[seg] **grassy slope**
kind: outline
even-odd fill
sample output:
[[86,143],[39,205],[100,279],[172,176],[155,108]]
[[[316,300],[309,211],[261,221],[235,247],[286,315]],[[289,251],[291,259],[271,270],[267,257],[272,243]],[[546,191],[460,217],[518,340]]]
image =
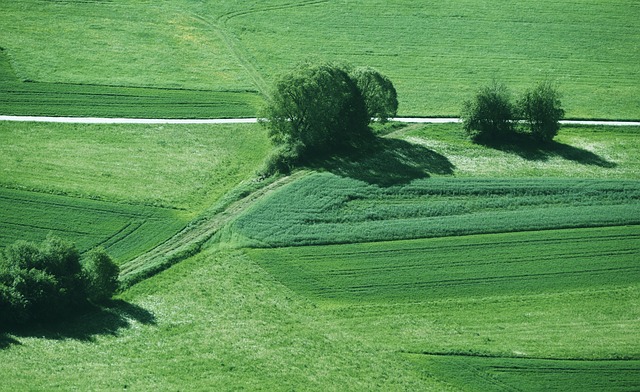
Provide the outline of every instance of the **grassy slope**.
[[[0,389],[14,390],[28,388],[43,390],[77,388],[121,389],[126,385],[135,389],[168,388],[188,385],[196,389],[288,389],[297,388],[341,390],[346,384],[356,390],[451,389],[469,382],[480,385],[477,378],[461,380],[448,372],[447,362],[397,353],[399,348],[408,351],[458,352],[462,351],[511,352],[521,345],[537,353],[600,357],[611,354],[609,343],[622,348],[632,334],[624,333],[637,302],[637,289],[631,286],[605,291],[590,290],[523,296],[516,294],[496,298],[480,296],[433,303],[428,312],[409,304],[401,316],[395,307],[324,308],[284,286],[243,253],[203,253],[129,289],[112,307],[66,324],[0,336],[0,376],[5,381]],[[164,174],[165,181],[176,181],[170,161],[159,158],[168,152],[159,141],[167,142],[197,161],[200,157],[189,154],[197,127],[137,127],[129,126],[87,127],[85,140],[75,126],[57,125],[49,131],[69,139],[69,143],[107,150],[123,148],[117,140],[134,140],[133,151],[140,153],[140,164]],[[584,140],[594,140],[589,147],[617,164],[592,167],[599,178],[617,170],[619,179],[633,182],[637,177],[635,144],[609,142],[619,136],[611,129],[608,137],[588,133]],[[477,174],[496,169],[490,158],[498,154],[509,162],[524,159],[517,154],[468,146],[446,127],[426,127],[430,138],[420,134],[420,129],[406,129],[393,136],[421,138],[425,143],[437,141],[452,148],[467,148],[478,159]],[[136,186],[135,173],[122,169],[118,176],[127,179],[118,187],[108,188],[88,165],[91,176],[81,176],[76,163],[92,161],[86,156],[59,166],[87,189],[85,193],[94,197],[132,200],[128,193],[144,195]],[[39,157],[34,151],[44,151],[43,157],[56,155],[65,142],[50,135],[39,142],[29,128],[47,136],[46,125],[7,125],[12,142],[5,149],[38,145],[28,156]],[[193,212],[206,203],[159,183],[163,203],[189,207]],[[253,132],[252,126],[229,129],[232,135],[215,141],[216,147],[225,141],[229,150],[245,147],[256,165],[258,147],[241,141],[243,132]],[[559,157],[538,162],[540,171],[562,162],[562,177],[574,169],[579,177],[584,163]],[[45,188],[46,178],[36,179],[36,174],[56,161],[51,158],[33,166],[32,174],[23,173],[18,177],[36,187]],[[493,363],[475,365],[457,357],[447,359],[459,369],[476,368],[485,376],[496,370]],[[585,346],[590,332],[602,335],[602,325],[609,325],[617,319],[616,335],[603,335],[598,345]],[[203,127],[199,138],[206,140],[227,127]],[[576,316],[569,328],[581,328],[581,333],[567,337],[566,325],[558,322]],[[127,162],[111,152],[112,170]],[[528,341],[532,335],[528,327],[550,332]],[[22,155],[14,152],[6,162],[13,165]],[[246,169],[235,169],[240,177],[247,175],[251,163]],[[70,185],[61,182],[53,189],[59,192]],[[231,187],[236,177],[223,177],[229,180],[222,185]],[[182,174],[183,180],[193,185],[194,178]],[[344,173],[358,172],[346,163]],[[621,349],[615,355],[636,355]],[[612,302],[621,305],[614,310],[608,307]],[[598,323],[593,324],[593,314],[599,314]],[[514,309],[523,313],[513,320]],[[103,138],[117,134],[111,142]],[[405,144],[391,144],[406,150]],[[583,300],[583,307],[571,306]],[[503,166],[502,177],[510,172]],[[471,164],[464,175],[471,175]]]
[[[279,72],[308,57],[377,67],[396,83],[401,101],[400,113],[410,115],[458,115],[460,104],[479,86],[499,77],[518,92],[543,78],[560,82],[569,117],[625,119],[638,119],[638,51],[630,50],[640,38],[635,23],[640,16],[640,8],[633,0],[576,2],[544,0],[533,3],[459,0],[455,2],[369,1],[301,1],[292,3],[270,0],[248,5],[229,1],[203,2],[180,1],[152,3],[127,0],[115,2],[45,2],[32,0],[0,4],[4,22],[0,28],[0,46],[5,47],[18,80],[32,80],[36,86],[16,84],[4,87],[4,110],[18,111],[32,91],[42,91],[43,113],[68,113],[69,109],[51,105],[65,96],[79,108],[78,115],[92,111],[115,115],[137,115],[124,105],[117,105],[106,94],[139,96],[139,107],[157,106],[158,116],[229,116],[239,112],[245,115],[255,111],[258,95],[237,94],[244,91],[263,92]],[[160,90],[110,90],[92,85],[152,87]],[[93,93],[98,94],[102,108],[93,110],[87,103]],[[24,87],[25,93],[7,93]],[[180,92],[162,89],[188,89]]]
[[15,337],[22,344],[14,344],[0,336],[0,345],[9,346],[0,352],[0,376],[3,380],[0,390],[58,390],[62,389],[133,390],[182,390],[302,390],[445,390],[441,384],[393,353],[372,349],[368,342],[333,325],[333,319],[326,317],[313,306],[275,281],[261,269],[240,253],[205,254],[186,261],[155,277],[136,285],[121,297],[130,304],[117,306],[110,312],[91,314],[75,323]]
[[245,179],[251,178],[262,162],[269,148],[264,130],[256,125],[196,126],[83,125],[0,122],[0,167],[0,204],[5,212],[1,218],[0,247],[19,239],[40,241],[50,232],[76,242],[82,252],[99,245],[105,246],[111,255],[120,262],[128,261],[165,241],[186,225],[190,220],[204,212]]

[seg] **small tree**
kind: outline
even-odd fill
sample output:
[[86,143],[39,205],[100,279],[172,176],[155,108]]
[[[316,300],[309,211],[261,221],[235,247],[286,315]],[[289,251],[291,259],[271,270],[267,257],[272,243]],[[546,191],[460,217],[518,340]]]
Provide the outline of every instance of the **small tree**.
[[287,151],[307,156],[311,154],[322,153],[338,148],[356,144],[369,133],[368,126],[369,120],[364,100],[357,86],[342,67],[329,63],[317,65],[305,63],[286,75],[278,81],[264,110],[262,123],[268,128],[270,138],[276,146],[288,146]]
[[396,116],[398,107],[397,92],[390,79],[373,68],[367,67],[359,67],[351,71],[350,75],[355,82],[361,93],[364,99],[369,118],[375,118],[383,123]]
[[91,252],[82,262],[82,267],[86,282],[87,288],[87,296],[89,300],[96,303],[103,302],[111,298],[118,287],[118,280],[119,268],[109,256],[103,248],[99,248]]
[[539,141],[545,142],[550,141],[556,136],[560,128],[560,120],[564,117],[565,111],[561,108],[560,94],[552,82],[540,82],[537,86],[530,90],[526,91],[522,98],[518,103],[518,108],[521,115],[533,138]]
[[463,123],[463,127],[468,134],[476,141],[496,141],[503,140],[509,136],[514,130],[513,124],[514,116],[514,108],[511,102],[509,93],[506,87],[502,84],[495,82],[490,86],[484,87],[480,89],[473,99],[464,102],[461,116]]

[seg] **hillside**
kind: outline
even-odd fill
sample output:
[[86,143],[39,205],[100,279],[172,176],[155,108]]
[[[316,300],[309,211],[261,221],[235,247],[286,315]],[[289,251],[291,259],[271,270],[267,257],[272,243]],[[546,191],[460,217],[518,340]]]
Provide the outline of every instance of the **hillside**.
[[[68,322],[0,334],[2,390],[31,389],[181,389],[254,389],[363,390],[498,390],[524,384],[532,390],[598,390],[606,378],[608,390],[637,390],[640,350],[635,341],[639,303],[638,270],[638,154],[634,128],[568,128],[561,131],[558,144],[549,151],[495,150],[467,143],[456,124],[401,127],[381,140],[387,153],[317,163],[315,167],[272,182],[247,182],[234,189],[239,179],[251,177],[265,155],[261,144],[248,143],[263,132],[258,125],[226,126],[91,126],[78,134],[77,125],[4,123],[0,128],[13,142],[4,146],[5,167],[21,158],[27,145],[41,152],[31,165],[5,171],[3,193],[61,205],[57,220],[31,213],[38,225],[71,222],[76,210],[88,215],[97,207],[126,224],[130,218],[121,211],[174,211],[173,230],[153,224],[116,243],[129,253],[119,253],[125,277],[135,284],[108,306]],[[84,146],[80,151],[118,151],[129,145],[129,132],[145,142],[132,147],[140,167],[156,167],[158,192],[154,202],[143,196],[149,170],[131,171],[121,187],[108,186],[93,173],[87,157],[76,152],[55,166],[61,181],[36,175],[54,162],[60,148],[76,144]],[[198,192],[199,174],[175,177],[176,165],[159,158],[170,145],[174,160],[189,168],[204,163],[193,151],[193,138],[212,143],[219,157],[234,155],[235,159],[208,160],[202,171],[221,173],[219,186]],[[200,216],[150,253],[128,246],[161,229],[167,239],[191,216]],[[99,168],[107,173],[126,164],[119,154],[108,153]],[[432,239],[437,219],[450,219],[459,226],[444,224],[448,231]],[[90,248],[86,236],[63,229],[63,234]],[[371,242],[387,239],[395,226],[407,241]],[[3,200],[18,214],[27,212],[19,203]],[[192,185],[185,188],[171,185],[178,179]],[[290,229],[281,234],[276,228],[283,224]],[[338,242],[345,245],[300,246]],[[271,245],[297,246],[260,249]],[[298,214],[297,223],[286,223]]]

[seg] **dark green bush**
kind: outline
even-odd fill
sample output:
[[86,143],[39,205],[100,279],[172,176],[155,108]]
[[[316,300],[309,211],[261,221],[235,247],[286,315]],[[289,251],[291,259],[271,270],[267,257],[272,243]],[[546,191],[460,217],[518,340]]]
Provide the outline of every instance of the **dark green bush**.
[[514,117],[515,109],[511,101],[510,95],[505,85],[495,82],[492,85],[481,88],[472,99],[464,102],[461,115],[464,129],[473,140],[487,142],[501,141],[509,137],[514,132]]
[[111,298],[113,294],[118,288],[118,280],[119,268],[109,256],[103,248],[99,248],[89,253],[90,254],[83,260],[82,265],[87,287],[87,296],[90,301],[98,303],[103,302]]
[[18,241],[4,249],[0,254],[0,325],[16,325],[36,321],[58,320],[78,312],[86,307],[88,300],[101,301],[110,298],[117,287],[118,268],[103,250],[91,253],[84,263],[84,270],[80,260],[80,254],[73,244],[53,236],[49,236],[39,246],[30,242]]

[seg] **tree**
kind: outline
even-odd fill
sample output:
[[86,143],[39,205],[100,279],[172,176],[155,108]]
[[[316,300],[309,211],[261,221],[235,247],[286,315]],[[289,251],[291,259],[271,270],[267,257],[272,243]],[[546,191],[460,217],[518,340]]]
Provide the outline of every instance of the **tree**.
[[87,290],[87,296],[90,301],[98,303],[110,299],[118,287],[118,280],[119,268],[109,256],[103,248],[99,248],[94,250],[83,260],[82,265],[83,272],[86,280]]
[[390,79],[373,68],[367,67],[358,67],[349,73],[351,77],[354,80],[364,99],[367,111],[367,114],[370,119],[374,118],[383,123],[396,116],[398,107],[397,92]]
[[556,136],[560,128],[560,120],[564,117],[565,111],[561,108],[560,94],[555,86],[549,81],[539,83],[536,87],[525,92],[518,104],[518,110],[530,132],[533,138],[539,141],[545,142],[550,141]]
[[262,123],[267,127],[272,142],[277,146],[285,146],[289,153],[299,154],[298,158],[315,154],[320,154],[341,148],[355,145],[370,133],[368,126],[369,119],[363,97],[355,83],[341,66],[329,63],[317,65],[305,63],[283,77],[277,82],[263,113]]
[[495,82],[491,85],[480,89],[472,100],[466,101],[463,105],[462,115],[463,127],[468,134],[476,141],[499,141],[509,137],[514,130],[513,122],[514,118],[514,107],[511,102],[510,95],[505,85]]

